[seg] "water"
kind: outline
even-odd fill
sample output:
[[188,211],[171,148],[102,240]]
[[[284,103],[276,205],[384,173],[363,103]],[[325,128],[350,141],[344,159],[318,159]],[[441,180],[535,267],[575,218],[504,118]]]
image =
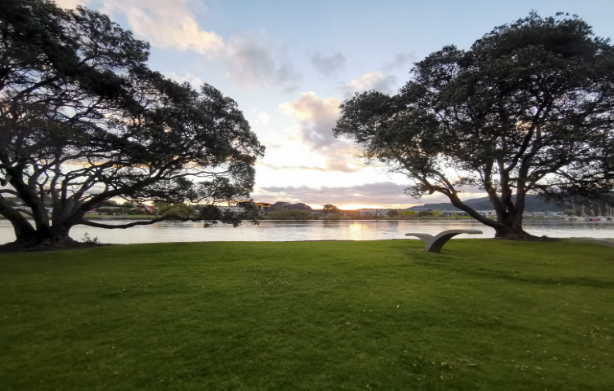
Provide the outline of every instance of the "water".
[[[127,229],[103,229],[84,226],[75,226],[71,231],[71,237],[81,241],[87,232],[91,238],[97,237],[101,242],[122,244],[135,243],[212,241],[292,241],[315,240],[374,240],[405,239],[405,233],[416,232],[435,234],[447,229],[476,229],[484,231],[482,235],[460,235],[456,238],[493,238],[494,230],[471,219],[454,220],[370,221],[366,220],[333,222],[321,221],[263,221],[258,226],[247,223],[237,228],[222,224],[204,229],[201,223],[162,222],[147,226],[138,226]],[[534,235],[563,238],[573,237],[614,238],[614,222],[569,222],[562,220],[539,219],[525,221],[525,230]],[[12,227],[7,220],[0,220],[0,244],[13,241],[15,237]],[[110,219],[103,221],[108,224],[124,224],[131,221]]]

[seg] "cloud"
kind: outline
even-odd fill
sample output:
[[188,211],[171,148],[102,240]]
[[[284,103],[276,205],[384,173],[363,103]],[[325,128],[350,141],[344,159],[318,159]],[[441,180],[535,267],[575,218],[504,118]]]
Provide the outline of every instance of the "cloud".
[[279,186],[263,187],[254,195],[258,200],[262,199],[273,200],[290,200],[303,203],[320,205],[330,203],[338,205],[343,204],[376,205],[392,205],[415,204],[416,202],[410,197],[404,194],[404,190],[405,186],[390,182],[382,182],[344,187],[316,187],[318,188],[304,186],[296,187],[283,187]]
[[251,108],[249,116],[249,120],[251,125],[268,125],[272,118],[269,114],[261,110],[256,108]]
[[[285,165],[281,166],[268,164],[263,162],[258,162],[257,165],[267,167],[273,170],[309,171],[332,172],[337,172],[352,173],[361,171],[363,167],[352,164],[351,159],[345,159],[340,157],[338,158],[325,159],[326,167],[317,166],[295,165]],[[267,148],[282,147],[281,145],[272,145],[267,144]]]
[[336,98],[320,98],[313,92],[304,92],[299,99],[279,105],[279,110],[295,119],[299,124],[296,128],[296,137],[301,143],[325,158],[326,171],[357,172],[362,170],[363,164],[359,162],[352,155],[355,150],[351,142],[347,139],[334,137],[332,131],[340,114],[340,100]]
[[163,75],[179,83],[189,82],[191,86],[197,90],[204,84],[204,81],[198,77],[193,75],[189,73],[186,73],[182,75],[178,75],[174,72],[164,72]]
[[[152,46],[180,51],[193,51],[225,64],[226,74],[238,87],[262,87],[279,86],[289,93],[297,90],[301,76],[290,63],[281,61],[278,58],[283,51],[268,43],[260,33],[244,33],[236,34],[226,41],[214,32],[201,29],[192,11],[189,6],[198,6],[187,0],[100,0],[100,11],[109,15],[124,14],[135,35],[150,42]],[[59,5],[68,8],[73,8],[77,5],[87,5],[94,0],[59,0]]]
[[315,69],[321,74],[326,77],[330,77],[339,72],[345,69],[346,57],[339,52],[333,53],[327,55],[320,52],[317,52],[310,56],[310,60]]
[[[417,200],[405,193],[406,186],[391,182],[380,182],[344,187],[314,187],[302,186],[294,187],[272,186],[259,188],[254,192],[254,196],[259,202],[280,201],[287,201],[300,202],[308,204],[322,205],[328,203],[339,205],[347,204],[364,205],[391,206],[397,207],[403,205],[408,206],[421,204],[444,203],[450,203],[449,199],[440,193]],[[485,196],[480,192],[463,193],[462,199],[470,199]]]
[[[182,51],[190,50],[203,54],[210,54],[222,48],[224,44],[223,39],[213,32],[206,31],[200,28],[192,12],[187,5],[187,0],[101,0],[102,7],[101,12],[109,14],[121,13],[125,15],[131,28],[137,36],[144,38],[154,46]],[[63,0],[63,3],[74,3],[74,0]],[[91,0],[82,0],[83,4]]]
[[401,53],[395,55],[392,61],[384,63],[381,70],[387,71],[391,71],[391,70],[405,66],[409,62],[415,61],[419,58],[413,53]]
[[331,131],[335,125],[340,113],[339,107],[341,103],[338,98],[330,98],[324,99],[319,97],[313,92],[303,92],[301,98],[279,105],[279,110],[283,113],[289,115],[299,122],[301,126],[300,133],[304,143],[315,149],[320,149],[328,147],[336,141]]
[[225,47],[222,57],[226,64],[226,74],[238,87],[259,87],[280,86],[284,87],[284,92],[288,93],[297,91],[301,76],[290,63],[280,61],[275,58],[280,50],[276,49],[271,45],[266,43],[263,37],[256,34],[239,34],[232,37]]
[[394,75],[385,75],[378,71],[376,71],[364,75],[357,79],[353,80],[349,83],[341,87],[342,90],[346,99],[351,97],[355,93],[370,90],[375,90],[387,94],[393,94],[398,81]]

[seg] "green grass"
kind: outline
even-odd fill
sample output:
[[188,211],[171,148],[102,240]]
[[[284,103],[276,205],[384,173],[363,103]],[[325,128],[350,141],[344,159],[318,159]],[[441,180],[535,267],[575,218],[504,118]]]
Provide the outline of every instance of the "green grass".
[[614,390],[614,252],[611,248],[587,244],[498,242],[493,240],[452,240],[441,254],[425,253],[420,241],[270,243],[240,242],[116,246],[74,251],[0,255],[0,390],[22,390],[524,390]]

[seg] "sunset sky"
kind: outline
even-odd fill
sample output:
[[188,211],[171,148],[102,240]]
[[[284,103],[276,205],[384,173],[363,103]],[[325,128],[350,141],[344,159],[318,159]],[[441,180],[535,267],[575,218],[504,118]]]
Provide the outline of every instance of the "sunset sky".
[[[302,202],[317,207],[329,202],[344,208],[377,207],[405,207],[417,204],[448,201],[442,196],[426,197],[419,201],[403,194],[408,180],[401,176],[391,176],[381,167],[367,167],[353,155],[352,143],[334,138],[332,132],[342,102],[354,93],[373,89],[393,95],[407,81],[412,63],[450,43],[464,49],[497,25],[511,22],[535,10],[542,16],[550,16],[559,11],[577,14],[592,26],[596,35],[614,38],[614,0],[500,1],[357,1],[302,1],[117,0],[57,0],[61,7],[81,5],[107,13],[124,28],[133,31],[135,36],[151,43],[150,67],[178,81],[188,81],[196,87],[204,82],[211,84],[236,101],[267,150],[264,158],[257,163],[257,180],[253,197],[255,201],[273,202],[278,201]],[[467,190],[464,199],[485,196],[476,190]]]

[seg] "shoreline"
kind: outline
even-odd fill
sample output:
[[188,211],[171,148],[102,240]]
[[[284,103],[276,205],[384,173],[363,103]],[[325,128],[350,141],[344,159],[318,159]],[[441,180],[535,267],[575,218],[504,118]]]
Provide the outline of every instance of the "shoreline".
[[[458,218],[454,217],[409,217],[405,218],[387,218],[373,219],[361,218],[357,219],[353,218],[342,218],[338,220],[326,219],[292,220],[285,220],[263,219],[258,221],[281,221],[304,222],[314,222],[318,221],[329,222],[358,221],[441,221],[463,221],[465,220],[478,221],[470,217],[462,217]],[[83,217],[87,220],[150,220],[156,218],[156,216],[148,215],[131,215],[127,216],[89,216]],[[523,221],[532,220],[563,221],[568,221],[564,218],[554,217],[525,217]],[[599,223],[612,223],[613,221],[594,221],[574,220],[569,223],[588,223],[592,222]],[[25,216],[27,220],[33,220],[32,216]],[[0,220],[8,220],[4,217],[0,216]],[[497,218],[489,218],[494,220]],[[170,222],[174,220],[166,220]],[[252,220],[244,220],[248,222]]]

